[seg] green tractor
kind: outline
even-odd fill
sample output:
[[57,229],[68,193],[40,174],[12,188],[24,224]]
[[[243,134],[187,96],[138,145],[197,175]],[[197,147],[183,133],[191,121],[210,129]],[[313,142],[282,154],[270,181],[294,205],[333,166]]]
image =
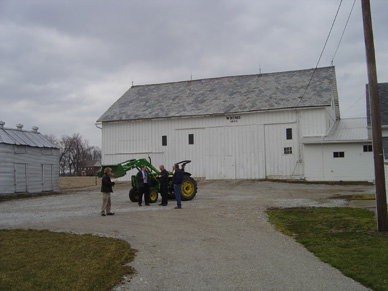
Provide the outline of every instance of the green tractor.
[[[156,176],[160,174],[160,171],[157,169],[149,162],[145,159],[133,159],[114,165],[103,165],[101,169],[100,176],[103,176],[104,169],[108,167],[112,169],[113,178],[117,178],[125,176],[127,172],[133,169],[140,171],[142,166],[145,165],[147,166],[147,171],[149,175],[150,179],[150,202],[154,203],[158,200],[158,196],[160,192],[160,183]],[[185,160],[178,163],[181,167],[183,174],[183,181],[182,185],[181,194],[182,201],[192,200],[195,196],[197,192],[197,182],[192,178],[190,173],[186,172],[185,169],[186,164],[190,163],[190,160]],[[139,198],[139,189],[137,180],[136,175],[132,175],[131,178],[132,189],[129,192],[129,199],[133,202],[138,202]],[[175,198],[173,187],[171,182],[173,173],[169,171],[169,185],[168,190],[169,198]]]

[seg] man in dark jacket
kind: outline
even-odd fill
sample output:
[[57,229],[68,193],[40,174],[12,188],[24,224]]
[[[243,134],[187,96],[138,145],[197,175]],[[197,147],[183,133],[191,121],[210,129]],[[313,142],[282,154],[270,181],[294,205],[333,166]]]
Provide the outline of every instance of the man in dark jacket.
[[173,208],[176,209],[181,209],[181,189],[183,180],[183,176],[182,172],[179,168],[179,166],[180,165],[176,164],[173,166],[174,172],[172,179],[172,183],[174,187],[174,192],[176,199],[177,203],[177,207]]
[[104,171],[104,175],[102,179],[101,191],[103,194],[103,201],[101,213],[102,216],[110,215],[114,215],[114,213],[110,211],[111,207],[111,193],[113,192],[112,188],[115,184],[115,182],[112,182],[110,178],[111,172],[111,168],[105,168]]
[[144,193],[144,199],[146,207],[147,206],[149,206],[150,198],[149,176],[147,172],[147,167],[148,166],[144,165],[140,168],[142,169],[137,173],[137,178],[139,189],[139,206],[143,205],[142,204],[143,195]]
[[158,168],[160,168],[160,174],[156,177],[160,179],[160,191],[162,198],[162,203],[158,205],[161,206],[167,206],[168,202],[168,178],[169,174],[165,168],[164,165],[162,165]]

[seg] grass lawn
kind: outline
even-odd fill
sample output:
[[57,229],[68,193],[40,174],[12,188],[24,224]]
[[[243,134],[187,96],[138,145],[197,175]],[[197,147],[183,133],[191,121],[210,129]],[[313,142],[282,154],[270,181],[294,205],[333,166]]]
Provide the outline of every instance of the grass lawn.
[[388,290],[388,233],[380,233],[376,232],[376,222],[373,212],[361,209],[341,208],[314,208],[312,209],[291,209],[269,210],[267,212],[270,222],[275,225],[277,229],[288,235],[295,237],[296,241],[302,244],[323,261],[338,269],[347,276],[374,290]]
[[135,255],[128,243],[122,240],[89,235],[78,235],[66,233],[56,233],[47,231],[25,230],[0,230],[0,290],[108,290],[120,283],[124,275],[133,273],[133,268],[123,265],[132,261]]
[[352,195],[351,200],[376,200],[376,198],[375,194],[355,194],[357,195]]

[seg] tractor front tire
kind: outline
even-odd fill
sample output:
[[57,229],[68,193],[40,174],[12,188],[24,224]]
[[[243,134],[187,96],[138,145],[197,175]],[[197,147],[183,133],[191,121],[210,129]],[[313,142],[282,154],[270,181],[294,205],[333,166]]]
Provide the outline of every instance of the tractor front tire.
[[[139,190],[134,188],[132,188],[129,192],[129,197],[130,201],[135,202],[139,202]],[[153,203],[157,202],[158,198],[158,193],[156,189],[151,187],[150,190],[150,202]]]
[[138,202],[139,200],[139,196],[138,192],[139,193],[138,189],[132,188],[129,192],[129,198],[131,202]]
[[156,203],[158,199],[158,191],[154,188],[151,187],[150,190],[150,202],[152,203]]
[[182,201],[185,201],[192,200],[195,196],[197,192],[197,182],[192,178],[188,176],[184,176],[183,179],[181,191],[181,197]]

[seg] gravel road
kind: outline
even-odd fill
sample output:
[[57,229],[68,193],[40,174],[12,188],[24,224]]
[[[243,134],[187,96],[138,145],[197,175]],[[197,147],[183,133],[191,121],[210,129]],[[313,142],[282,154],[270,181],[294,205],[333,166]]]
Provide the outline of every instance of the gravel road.
[[130,264],[138,271],[130,282],[124,282],[114,290],[343,290],[369,290],[358,283],[343,275],[337,270],[322,262],[291,238],[276,231],[268,222],[264,211],[269,207],[319,206],[328,207],[349,205],[346,200],[335,198],[345,195],[374,193],[374,186],[350,186],[283,183],[277,182],[233,180],[235,181],[205,181],[197,183],[199,188],[197,197],[193,201],[183,202],[183,210],[174,210],[175,202],[170,200],[168,207],[163,207],[153,204],[149,207],[140,207],[128,200],[128,191],[131,186],[127,183],[118,184],[112,197],[114,216],[100,217],[99,212],[102,196],[97,186],[64,194],[10,201],[0,203],[0,228],[28,228],[79,233],[90,233],[126,239],[138,252],[135,261]]

